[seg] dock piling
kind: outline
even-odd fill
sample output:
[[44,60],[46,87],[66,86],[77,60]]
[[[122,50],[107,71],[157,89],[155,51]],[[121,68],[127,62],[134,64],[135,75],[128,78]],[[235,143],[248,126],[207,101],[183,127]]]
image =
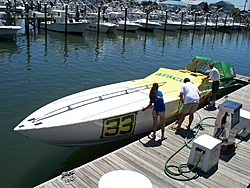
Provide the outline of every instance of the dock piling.
[[205,28],[205,32],[207,29],[207,27],[208,17],[210,15],[206,14],[206,15]]
[[216,16],[216,24],[215,22],[216,26],[215,24],[215,30],[219,29],[217,28],[218,26],[218,19],[219,15],[217,13]]
[[197,18],[197,13],[195,13],[194,23],[194,27],[193,30],[195,31],[196,30]]
[[100,15],[101,7],[102,6],[98,5],[98,13],[97,26],[97,31],[98,35],[99,33],[100,27],[99,29],[100,25]]
[[68,13],[68,5],[66,5],[65,8],[65,35],[67,35],[68,30],[67,32],[67,27]]
[[149,11],[150,10],[146,9],[146,31],[148,28],[148,23],[149,15]]
[[28,37],[29,35],[29,9],[27,1],[25,4],[25,30]]
[[44,15],[45,13],[45,19],[44,17],[45,21],[45,33],[47,30],[47,3],[44,3],[45,11]]
[[164,12],[166,13],[165,16],[166,14],[165,19],[164,31],[166,31],[167,27],[166,29],[168,17],[168,11]]
[[124,33],[126,31],[127,17],[127,7],[125,7],[125,16],[124,20],[125,18],[124,22],[125,20],[124,29]]
[[184,16],[184,12],[182,12],[181,15],[181,23],[180,30],[182,30],[183,20]]

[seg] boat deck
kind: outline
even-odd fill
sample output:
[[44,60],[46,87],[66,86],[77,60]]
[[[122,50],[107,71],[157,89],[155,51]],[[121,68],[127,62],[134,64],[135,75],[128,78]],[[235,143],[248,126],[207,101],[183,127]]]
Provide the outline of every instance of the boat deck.
[[[157,136],[155,141],[145,137],[115,151],[75,169],[74,170],[74,179],[70,180],[66,182],[62,180],[62,176],[57,177],[39,185],[36,188],[91,187],[98,187],[98,182],[103,175],[114,170],[132,170],[144,175],[150,180],[154,188],[179,187],[250,187],[250,178],[249,174],[250,164],[249,149],[250,147],[249,134],[246,141],[235,139],[235,143],[236,149],[227,153],[220,154],[219,163],[207,173],[198,170],[199,177],[188,181],[181,181],[171,178],[164,173],[164,170],[166,162],[176,151],[184,145],[184,139],[188,131],[183,128],[179,131],[176,132],[170,128],[171,124],[165,127],[166,140],[160,141],[160,131],[157,131]],[[240,89],[217,101],[216,105],[220,104],[226,100],[226,99],[237,102],[242,104],[242,109],[250,112],[250,104],[248,101],[250,97],[250,84]],[[181,164],[186,164],[188,161],[190,150],[188,147],[184,147],[181,151],[170,160],[169,164],[177,166]],[[200,122],[200,118],[213,117],[217,117],[218,109],[213,111],[207,111],[203,109],[199,109],[195,115],[193,126]],[[204,134],[213,136],[214,127],[210,126],[205,126],[204,130],[200,130],[196,136],[196,138]],[[206,124],[215,124],[215,119],[206,119]],[[188,119],[187,117],[181,126],[184,127],[187,125]],[[187,174],[187,178],[189,178],[194,174]],[[247,82],[250,77],[244,77]],[[182,178],[184,177],[178,176],[174,178]],[[243,79],[242,75],[237,77]],[[125,181],[130,181],[125,178],[124,178]]]

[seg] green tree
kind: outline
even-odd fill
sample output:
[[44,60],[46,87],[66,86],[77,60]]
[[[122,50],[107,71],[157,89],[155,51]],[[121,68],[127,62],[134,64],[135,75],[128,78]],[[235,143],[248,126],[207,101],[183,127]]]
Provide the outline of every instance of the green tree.
[[203,9],[206,13],[207,12],[209,11],[209,7],[207,2],[205,2],[204,5]]
[[233,8],[230,12],[231,15],[236,15],[234,16],[239,15],[240,11],[240,9],[238,8]]

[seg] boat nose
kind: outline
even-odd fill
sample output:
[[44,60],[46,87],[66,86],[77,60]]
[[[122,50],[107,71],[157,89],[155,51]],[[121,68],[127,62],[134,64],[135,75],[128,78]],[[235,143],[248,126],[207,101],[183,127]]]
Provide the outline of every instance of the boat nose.
[[20,124],[18,125],[14,128],[14,131],[19,131],[26,126],[24,124]]

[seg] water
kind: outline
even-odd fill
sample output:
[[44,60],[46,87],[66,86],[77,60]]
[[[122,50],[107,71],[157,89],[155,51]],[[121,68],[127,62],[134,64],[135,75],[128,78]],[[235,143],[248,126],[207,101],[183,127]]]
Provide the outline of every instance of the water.
[[75,147],[61,147],[51,146],[25,137],[12,130],[22,119],[40,107],[56,99],[90,88],[117,82],[141,78],[145,77],[161,67],[166,67],[176,69],[182,69],[195,55],[203,55],[218,60],[233,62],[236,73],[249,76],[250,66],[249,56],[250,40],[250,32],[242,31],[236,31],[228,33],[216,32],[165,32],[160,31],[154,32],[143,32],[129,33],[117,32],[113,34],[99,34],[86,32],[83,36],[75,36],[49,32],[45,35],[44,31],[31,31],[29,41],[22,30],[14,41],[0,41],[0,102],[1,106],[0,117],[0,143],[1,153],[0,157],[1,169],[0,173],[1,187],[16,188],[27,188],[35,186],[60,174],[64,171],[68,171],[127,144],[135,139],[97,146],[79,148]]

